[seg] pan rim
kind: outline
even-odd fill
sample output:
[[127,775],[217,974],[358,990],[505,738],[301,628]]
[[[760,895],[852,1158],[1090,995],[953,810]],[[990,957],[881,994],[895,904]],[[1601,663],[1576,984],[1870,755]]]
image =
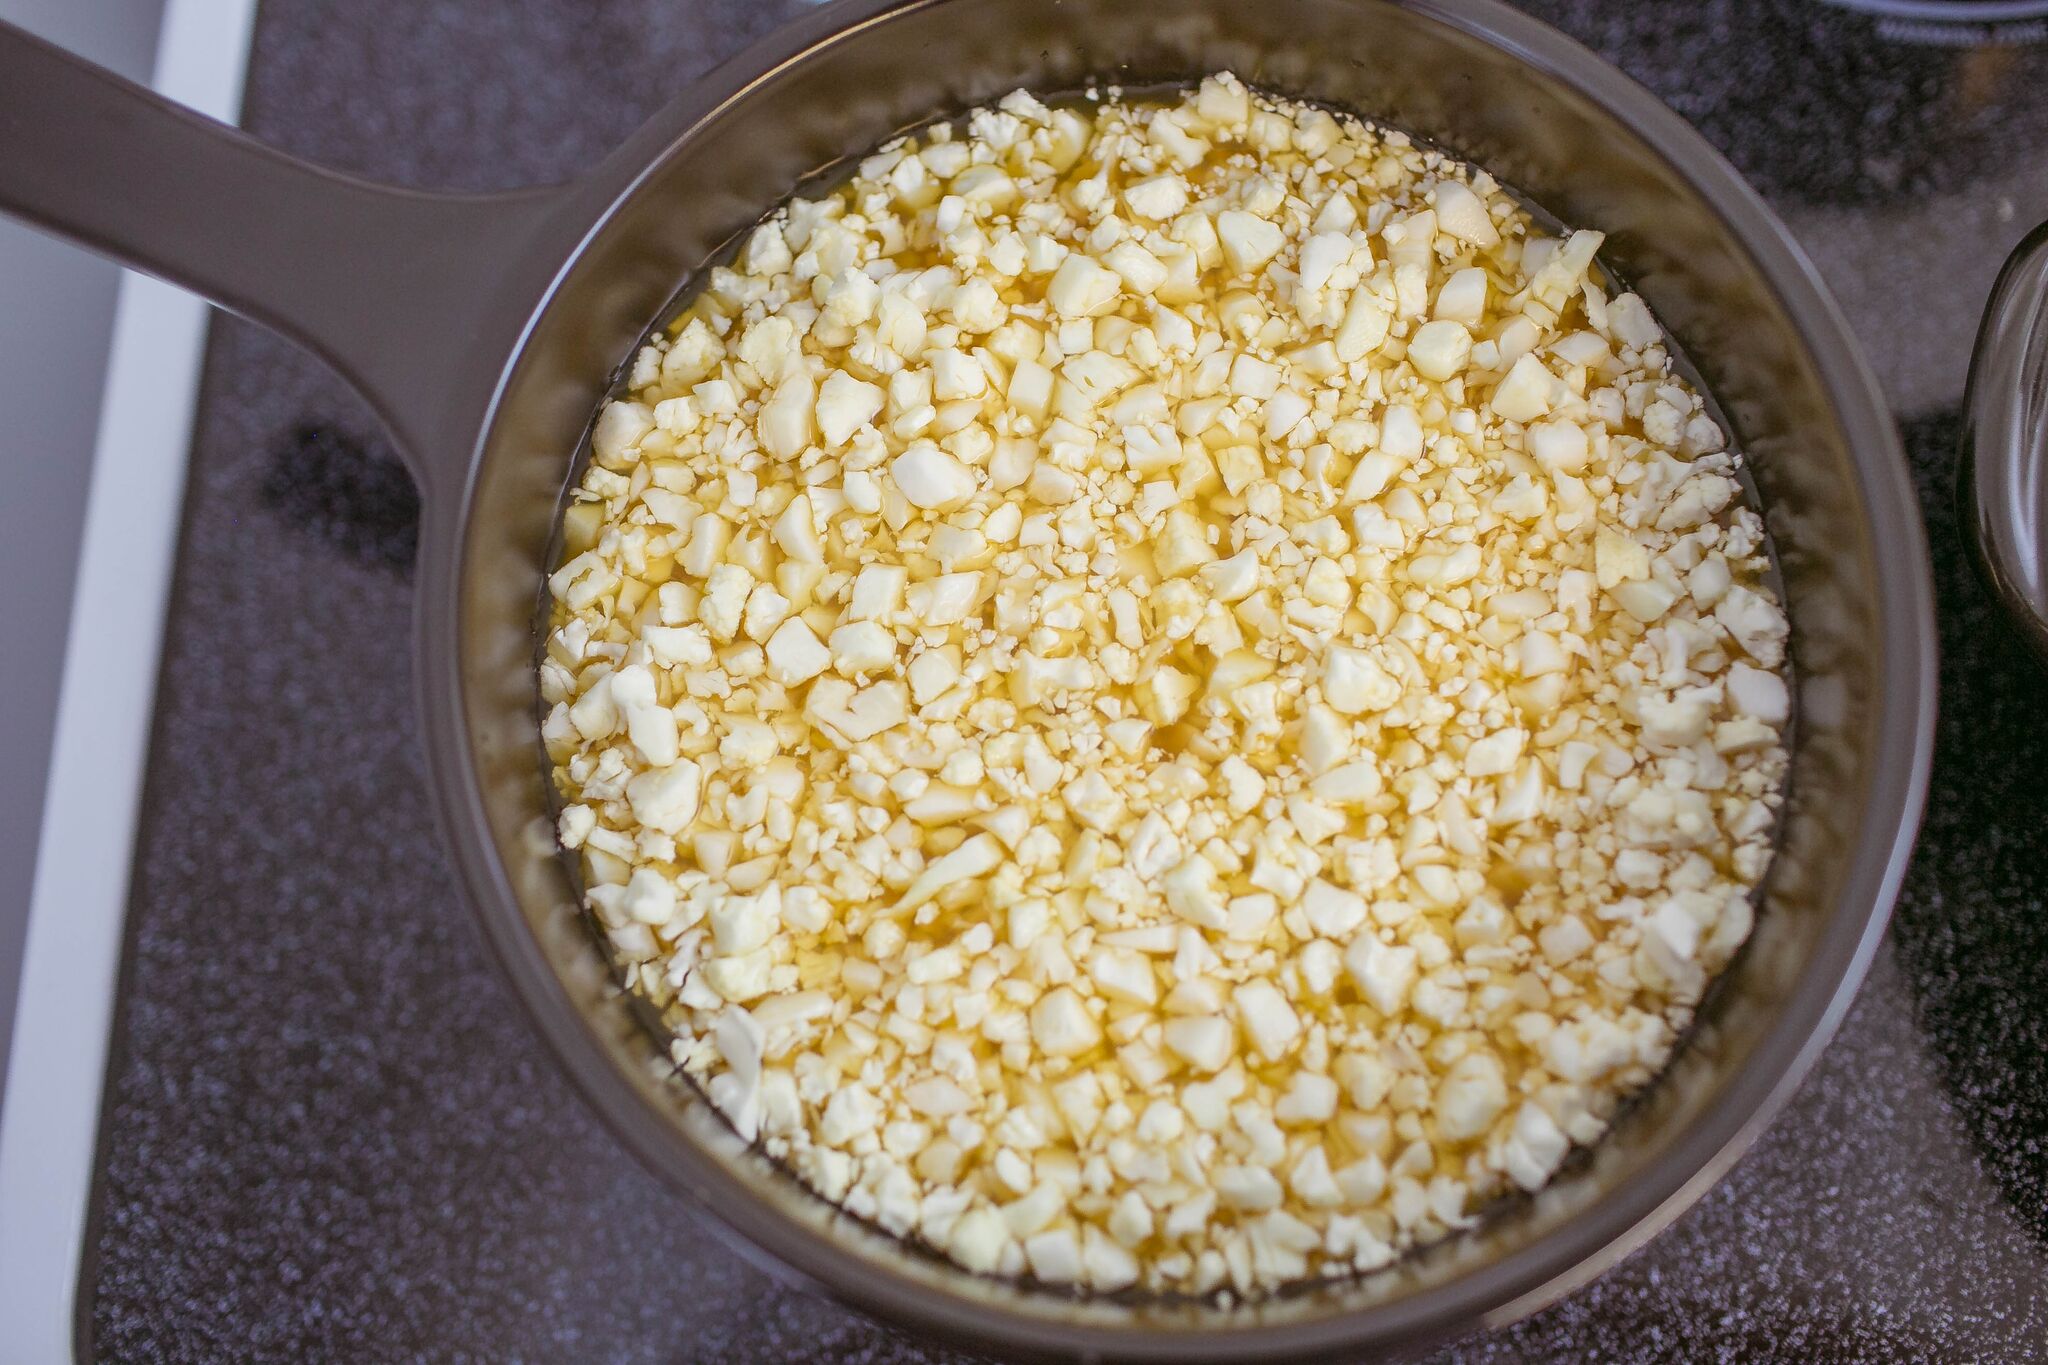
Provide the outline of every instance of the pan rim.
[[1872,779],[1846,889],[1831,908],[1801,978],[1730,1083],[1725,1107],[1678,1136],[1664,1153],[1563,1222],[1497,1261],[1392,1301],[1301,1320],[1179,1332],[1140,1322],[1098,1325],[1040,1315],[983,1297],[945,1294],[784,1214],[679,1131],[628,1084],[544,956],[496,850],[482,800],[461,678],[461,629],[437,629],[461,619],[461,582],[478,466],[518,359],[583,249],[677,147],[789,66],[872,26],[963,0],[840,0],[753,44],[699,80],[625,150],[661,139],[632,177],[594,202],[591,228],[567,258],[505,360],[459,495],[435,503],[420,580],[415,658],[433,793],[470,904],[524,1011],[584,1100],[645,1167],[710,1213],[751,1260],[868,1313],[963,1344],[1099,1357],[1199,1360],[1310,1355],[1340,1347],[1413,1347],[1476,1326],[1500,1327],[1585,1284],[1669,1224],[1724,1175],[1780,1110],[1828,1043],[1867,971],[1897,895],[1924,803],[1933,746],[1935,637],[1931,567],[1903,452],[1879,387],[1812,264],[1774,214],[1700,134],[1624,73],[1560,32],[1495,0],[1391,0],[1395,4],[1535,68],[1629,129],[1719,215],[1724,234],[1750,257],[1795,326],[1851,449],[1878,555],[1873,590],[1885,626],[1880,691],[1868,729]]

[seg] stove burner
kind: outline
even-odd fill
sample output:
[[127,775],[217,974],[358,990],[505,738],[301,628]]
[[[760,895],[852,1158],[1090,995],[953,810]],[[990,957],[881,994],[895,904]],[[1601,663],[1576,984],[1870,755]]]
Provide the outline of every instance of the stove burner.
[[366,441],[330,422],[303,419],[272,451],[261,486],[262,501],[288,523],[309,532],[341,550],[355,562],[409,574],[415,555],[420,506],[417,490],[395,454],[381,438]]

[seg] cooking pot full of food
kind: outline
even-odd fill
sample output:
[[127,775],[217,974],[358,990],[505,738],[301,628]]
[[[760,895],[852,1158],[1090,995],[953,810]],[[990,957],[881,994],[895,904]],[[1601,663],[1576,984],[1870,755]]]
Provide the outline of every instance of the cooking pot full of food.
[[[1700,1196],[1765,1124],[1830,1037],[1880,938],[1921,807],[1935,698],[1931,589],[1913,496],[1884,402],[1813,270],[1775,219],[1699,135],[1614,69],[1543,25],[1490,0],[1209,0],[1158,8],[1091,0],[845,0],[807,14],[701,80],[578,181],[519,193],[454,196],[377,187],[300,163],[0,28],[0,206],[285,332],[357,383],[389,425],[423,494],[416,659],[434,794],[471,903],[533,1025],[618,1138],[764,1264],[897,1324],[1010,1356],[1180,1360],[1398,1353],[1527,1313],[1597,1274]],[[1994,409],[2032,338],[2008,319],[1978,393]],[[1979,424],[1978,467],[2010,470],[2024,422]]]

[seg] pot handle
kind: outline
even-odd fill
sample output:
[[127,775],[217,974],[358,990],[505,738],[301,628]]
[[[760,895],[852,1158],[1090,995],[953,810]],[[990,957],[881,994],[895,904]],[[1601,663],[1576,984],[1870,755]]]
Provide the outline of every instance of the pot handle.
[[2029,641],[2048,660],[2048,223],[2029,233],[2007,261],[1992,290],[1971,362],[1958,488],[1962,514],[1980,570]]
[[531,311],[591,215],[572,186],[483,195],[423,193],[360,181],[285,155],[0,22],[0,209],[198,294],[306,345],[365,393],[390,427],[426,499],[459,493],[495,383]]

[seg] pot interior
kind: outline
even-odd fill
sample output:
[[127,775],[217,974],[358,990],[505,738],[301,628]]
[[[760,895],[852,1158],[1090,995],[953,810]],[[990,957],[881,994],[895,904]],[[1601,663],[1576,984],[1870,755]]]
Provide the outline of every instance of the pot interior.
[[[929,0],[875,14],[876,5],[831,6],[711,76],[661,117],[664,150],[618,203],[592,202],[602,220],[545,302],[508,373],[477,458],[467,516],[422,583],[429,728],[461,859],[490,935],[530,1013],[591,1100],[643,1159],[783,1263],[872,1311],[986,1343],[1192,1359],[1245,1352],[1298,1353],[1341,1342],[1411,1343],[1518,1314],[1594,1273],[1704,1189],[1819,1048],[1876,942],[1916,812],[1931,694],[1931,630],[1922,557],[1896,437],[1839,321],[1778,227],[1704,143],[1625,78],[1541,25],[1490,3],[1187,0],[1168,9],[1102,0]],[[1718,985],[1668,1072],[1538,1196],[1508,1201],[1480,1226],[1374,1275],[1236,1308],[1211,1303],[1082,1301],[969,1276],[836,1213],[743,1146],[672,1069],[612,977],[543,827],[550,804],[536,730],[535,611],[559,501],[594,409],[643,335],[718,248],[807,178],[905,128],[991,101],[1013,89],[1173,83],[1222,68],[1274,92],[1328,103],[1413,132],[1484,168],[1561,222],[1605,231],[1604,261],[1644,296],[1693,361],[1749,460],[1784,573],[1800,711],[1782,839],[1750,944]]]

